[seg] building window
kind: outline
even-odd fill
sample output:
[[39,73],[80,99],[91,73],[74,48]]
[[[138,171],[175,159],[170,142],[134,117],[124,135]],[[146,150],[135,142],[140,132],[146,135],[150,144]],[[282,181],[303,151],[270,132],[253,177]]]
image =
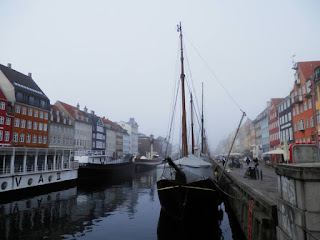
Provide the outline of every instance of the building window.
[[3,132],[4,131],[0,130],[0,141],[4,140],[3,139]]
[[44,112],[40,111],[40,119],[43,119],[43,113]]
[[22,119],[21,120],[21,128],[25,128],[26,122],[26,120]]
[[32,109],[30,107],[28,110],[28,116],[32,116]]
[[310,128],[309,127],[309,122],[307,118],[306,120],[306,129]]
[[26,115],[27,109],[26,107],[22,107],[22,114],[25,115]]
[[32,121],[28,120],[27,125],[27,129],[32,129]]
[[42,142],[42,136],[40,134],[38,137],[38,143],[41,144]]
[[38,117],[38,110],[34,110],[34,117]]
[[303,113],[303,104],[300,104],[300,113]]
[[44,119],[47,120],[48,120],[48,113],[45,113],[44,115]]
[[310,119],[310,127],[314,127],[314,121],[312,116]]
[[319,110],[317,110],[316,113],[317,125],[320,125],[320,119],[319,114]]
[[19,127],[20,123],[20,119],[19,118],[15,118],[14,121],[14,127]]
[[5,104],[6,106],[5,102],[1,101],[0,108],[0,109],[5,110]]
[[307,101],[305,101],[304,104],[304,111],[307,111],[308,110]]
[[295,113],[295,108],[293,108],[293,116],[297,115]]
[[9,125],[10,127],[11,123],[11,118],[7,117],[6,120],[6,125]]
[[47,137],[45,136],[43,136],[43,144],[46,144],[47,142]]
[[37,130],[38,124],[39,123],[35,122],[33,124],[33,130]]
[[5,132],[5,137],[4,141],[9,142],[10,134],[10,132],[8,131]]
[[39,130],[42,131],[43,127],[43,123],[39,123]]
[[296,115],[299,115],[299,105],[297,105],[296,108]]
[[47,126],[46,122],[43,126],[43,130],[46,131],[47,131]]
[[309,109],[312,109],[312,102],[311,97],[308,101]]
[[15,107],[15,111],[16,113],[20,113],[20,105],[16,105]]
[[32,139],[32,143],[36,143],[37,141],[37,135],[33,134]]
[[27,134],[26,139],[26,143],[30,143],[31,139],[31,134]]
[[19,142],[24,142],[24,133],[21,133],[19,137]]
[[17,143],[18,141],[18,133],[15,132],[13,135],[13,142]]

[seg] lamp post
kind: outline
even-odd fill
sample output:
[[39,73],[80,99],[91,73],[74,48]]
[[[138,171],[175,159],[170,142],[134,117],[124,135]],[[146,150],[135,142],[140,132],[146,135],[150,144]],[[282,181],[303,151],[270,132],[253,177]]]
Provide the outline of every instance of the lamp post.
[[153,157],[153,147],[154,139],[154,135],[151,134],[150,137],[150,149],[151,147],[150,152],[150,161]]

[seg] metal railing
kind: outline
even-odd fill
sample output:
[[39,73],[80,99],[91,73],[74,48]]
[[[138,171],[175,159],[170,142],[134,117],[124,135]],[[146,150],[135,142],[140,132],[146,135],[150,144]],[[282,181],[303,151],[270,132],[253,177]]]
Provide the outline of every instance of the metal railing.
[[5,168],[1,167],[0,168],[0,175],[10,174],[10,167],[8,166],[4,167]]

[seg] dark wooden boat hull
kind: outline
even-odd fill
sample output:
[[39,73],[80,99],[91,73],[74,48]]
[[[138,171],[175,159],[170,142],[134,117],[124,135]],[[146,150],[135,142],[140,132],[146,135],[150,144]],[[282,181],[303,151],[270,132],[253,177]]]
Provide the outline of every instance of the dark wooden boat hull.
[[79,166],[79,178],[88,177],[110,178],[115,177],[119,177],[131,175],[134,173],[135,166],[133,162],[122,162],[124,163],[104,164],[91,164],[89,163],[85,165],[81,166]]
[[170,216],[174,218],[181,219],[199,214],[204,218],[206,213],[210,212],[210,215],[214,214],[215,215],[217,211],[217,194],[215,186],[211,179],[206,179],[197,181],[187,184],[183,185],[179,185],[176,181],[163,179],[157,182],[158,194],[161,206],[162,209]]

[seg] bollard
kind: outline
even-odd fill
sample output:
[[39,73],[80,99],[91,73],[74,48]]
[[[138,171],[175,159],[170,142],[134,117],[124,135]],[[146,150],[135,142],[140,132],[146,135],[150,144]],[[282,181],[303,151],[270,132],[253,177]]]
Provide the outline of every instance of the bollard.
[[260,179],[263,180],[262,169],[260,169]]

